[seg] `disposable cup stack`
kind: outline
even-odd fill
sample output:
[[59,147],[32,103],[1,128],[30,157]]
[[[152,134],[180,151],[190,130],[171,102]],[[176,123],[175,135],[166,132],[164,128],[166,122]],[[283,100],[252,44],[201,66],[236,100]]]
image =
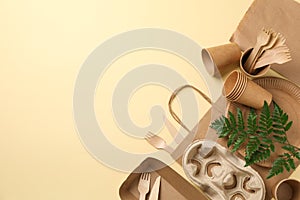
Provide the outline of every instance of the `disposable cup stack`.
[[224,85],[224,89],[225,97],[230,101],[237,102],[244,105],[257,109],[261,109],[263,106],[265,100],[269,106],[272,100],[272,94],[251,80],[247,78],[247,76],[240,72],[236,70],[229,74],[229,75],[225,81]]

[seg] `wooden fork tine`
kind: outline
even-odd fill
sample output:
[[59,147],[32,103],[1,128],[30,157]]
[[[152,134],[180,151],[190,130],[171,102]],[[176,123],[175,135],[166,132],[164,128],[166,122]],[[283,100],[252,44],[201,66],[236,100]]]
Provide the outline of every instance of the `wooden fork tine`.
[[146,137],[150,138],[154,136],[155,134],[149,131],[148,132],[146,135]]

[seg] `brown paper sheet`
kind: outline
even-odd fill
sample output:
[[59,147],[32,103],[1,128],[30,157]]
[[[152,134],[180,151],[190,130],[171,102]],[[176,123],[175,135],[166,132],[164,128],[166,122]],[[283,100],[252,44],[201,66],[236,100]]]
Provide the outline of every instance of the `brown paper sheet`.
[[230,41],[238,44],[243,51],[253,46],[256,42],[256,38],[259,32],[263,28],[271,28],[275,31],[281,33],[287,39],[286,42],[287,46],[290,48],[292,59],[292,61],[286,63],[281,65],[276,64],[272,65],[272,69],[273,69],[290,80],[299,85],[300,85],[300,3],[293,0],[255,0],[250,7],[246,13],[235,31],[230,39]]

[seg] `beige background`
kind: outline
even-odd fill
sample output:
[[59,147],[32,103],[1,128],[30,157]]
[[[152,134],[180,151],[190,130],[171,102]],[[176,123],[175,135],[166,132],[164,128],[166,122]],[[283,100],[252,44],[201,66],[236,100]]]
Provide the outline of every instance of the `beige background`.
[[[32,0],[26,1],[0,0],[0,91],[1,95],[0,114],[0,200],[21,200],[87,199],[91,200],[102,199],[119,199],[118,190],[121,184],[128,175],[109,168],[96,161],[83,147],[77,134],[73,120],[72,101],[75,80],[81,65],[92,50],[107,39],[119,33],[137,28],[150,27],[170,29],[186,35],[203,47],[221,44],[227,42],[252,0],[216,0],[212,1],[196,0],[183,1],[179,0],[132,0],[124,1],[120,0],[102,1],[60,1],[56,0],[48,1]],[[110,115],[109,105],[112,86],[125,72],[120,70],[122,65],[125,71],[136,65],[150,62],[154,60],[172,66],[193,84],[201,88],[201,78],[195,75],[191,66],[174,56],[153,51],[144,51],[126,56],[118,61],[112,66],[107,78],[103,80],[104,87],[96,93],[96,101],[100,94],[105,94],[104,103],[100,105],[95,105],[98,118],[105,121],[105,129],[111,130],[112,134],[106,136],[116,145],[125,150],[133,152],[147,152],[155,151],[144,141],[132,141],[121,134],[115,134],[116,128],[111,118],[101,119],[103,113]],[[138,124],[144,125],[149,122],[146,113],[153,102],[160,102],[164,106],[170,93],[157,88],[147,88],[134,96],[129,105],[133,120]],[[150,92],[152,96],[148,101],[142,101]],[[174,169],[181,170],[178,166],[174,165]]]

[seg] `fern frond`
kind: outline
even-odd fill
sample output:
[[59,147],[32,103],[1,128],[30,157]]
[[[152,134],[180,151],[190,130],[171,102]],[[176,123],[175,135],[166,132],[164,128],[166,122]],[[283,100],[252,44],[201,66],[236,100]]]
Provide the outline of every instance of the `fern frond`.
[[294,158],[300,160],[300,148],[291,145],[287,139],[286,133],[291,127],[293,123],[288,120],[288,115],[273,101],[274,107],[272,113],[266,101],[259,116],[259,119],[254,109],[250,109],[246,119],[247,125],[245,123],[242,112],[238,107],[236,116],[232,113],[228,111],[228,117],[223,116],[211,123],[210,127],[215,129],[220,138],[224,137],[228,137],[227,146],[232,148],[233,153],[245,145],[245,156],[244,158],[246,162],[245,166],[248,166],[269,159],[271,155],[271,152],[275,152],[275,147],[274,142],[282,143],[282,149],[286,151],[275,160],[269,173],[267,178],[270,178],[284,171],[285,168],[288,171],[296,168]]
[[294,161],[292,158],[289,158],[287,161],[290,166],[294,171],[296,168]]
[[293,121],[289,121],[291,122],[288,122],[286,126],[284,128],[285,131],[288,131],[291,127],[293,123]]
[[247,118],[247,133],[251,135],[254,135],[256,132],[258,128],[257,123],[257,116],[254,110],[252,109],[251,109],[249,114]]
[[294,146],[290,145],[287,145],[280,147],[285,150],[290,152],[292,154],[296,154],[296,151]]
[[241,112],[240,108],[237,108],[237,114],[238,128],[239,131],[244,131],[245,127],[244,122],[242,111]]
[[225,128],[224,124],[225,126],[225,116],[221,116],[220,118],[215,120],[215,121],[211,123],[210,127],[215,130],[216,130],[217,134],[221,137],[223,135],[224,135]]
[[230,126],[231,128],[235,128],[236,126],[236,120],[232,112],[227,113],[229,114],[229,118]]
[[267,178],[268,179],[283,172],[284,170],[284,168],[286,161],[284,158],[280,157],[278,157],[274,162],[272,166],[271,170],[270,170],[268,175]]
[[268,149],[266,149],[260,146],[257,151],[254,152],[250,158],[246,158],[245,156],[246,166],[247,166],[257,163],[267,160],[270,156],[271,155],[271,151]]
[[274,140],[277,142],[282,143],[280,144],[285,144],[287,140],[287,138],[288,137],[284,136],[273,135]]
[[246,131],[242,131],[238,136],[236,141],[234,142],[232,152],[236,152],[241,146],[244,142],[245,144],[246,138],[247,140],[247,135]]
[[227,144],[228,148],[229,147],[235,142],[237,138],[238,132],[237,130],[233,130],[231,134],[228,139]]
[[295,155],[295,156],[299,161],[300,159],[300,151],[298,151]]
[[251,158],[253,153],[259,149],[260,143],[260,139],[259,141],[258,137],[252,136],[253,135],[249,136],[249,140],[247,145],[246,148],[246,156],[244,156],[248,159],[250,159]]
[[272,123],[271,113],[268,105],[265,101],[260,115],[259,126],[259,134],[264,137],[265,137],[272,133],[273,132]]

